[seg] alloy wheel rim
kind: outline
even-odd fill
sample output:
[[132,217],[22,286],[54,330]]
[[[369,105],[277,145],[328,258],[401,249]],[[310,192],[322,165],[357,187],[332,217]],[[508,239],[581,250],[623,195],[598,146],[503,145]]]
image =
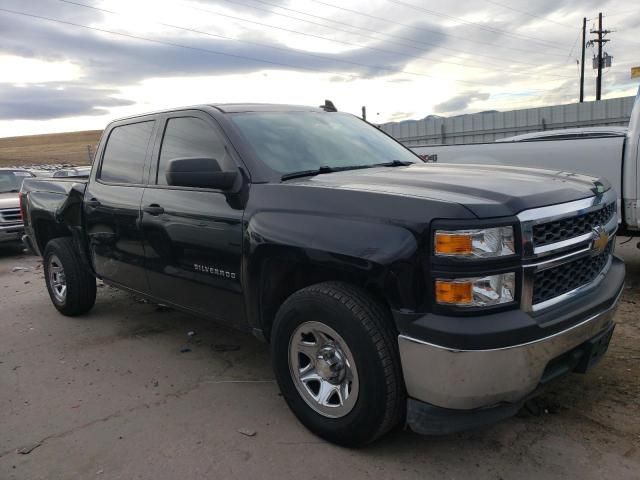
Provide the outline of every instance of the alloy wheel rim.
[[49,281],[54,297],[58,302],[62,303],[66,300],[67,287],[66,278],[63,266],[59,259],[56,255],[52,255],[49,259],[48,271],[49,273]]
[[303,323],[297,327],[290,338],[289,349],[289,366],[291,375],[297,390],[306,403],[319,414],[329,418],[340,418],[351,412],[357,400],[359,391],[359,382],[357,370],[352,353],[343,338],[332,328],[320,322],[311,321]]

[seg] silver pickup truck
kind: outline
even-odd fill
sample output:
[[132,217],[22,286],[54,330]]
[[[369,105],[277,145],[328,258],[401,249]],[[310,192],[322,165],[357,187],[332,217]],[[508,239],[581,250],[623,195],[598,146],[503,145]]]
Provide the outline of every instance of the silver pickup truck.
[[[635,236],[640,236],[640,172],[638,168],[640,137],[640,89],[631,114],[629,128],[616,130],[610,128],[598,130],[591,128],[573,129],[561,131],[516,136],[489,143],[477,143],[461,145],[432,145],[411,147],[414,152],[431,162],[457,164],[504,165],[546,169],[559,172],[574,172],[607,179],[617,194],[618,215],[620,222],[619,234]],[[581,129],[584,134],[579,135]]]
[[27,171],[20,169],[2,168],[0,171],[0,245],[11,243],[19,243],[24,232],[23,220],[19,203],[19,193],[24,179],[35,175]]

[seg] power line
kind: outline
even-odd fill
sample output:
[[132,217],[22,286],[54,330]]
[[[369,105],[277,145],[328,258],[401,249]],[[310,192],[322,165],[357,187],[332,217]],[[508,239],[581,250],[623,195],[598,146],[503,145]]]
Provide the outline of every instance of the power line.
[[[359,26],[313,14],[283,6],[263,0],[250,0],[250,1],[302,15],[355,29],[373,33],[387,37],[400,39],[424,45],[433,45],[433,44],[410,38],[392,34],[380,32],[376,30]],[[374,16],[366,14],[367,17],[374,18],[382,22],[401,26],[417,30],[470,42],[472,42],[477,45],[483,45],[504,48],[525,53],[538,53],[540,52],[487,42],[472,40],[466,37],[453,35],[442,31],[413,26],[405,23],[397,22],[381,17]],[[326,25],[299,18],[268,9],[259,7],[234,0],[222,0],[228,3],[237,4],[257,10],[284,17],[306,22],[315,25],[321,26],[339,31],[346,31]],[[561,54],[545,53],[546,55],[565,57]],[[365,15],[362,12],[352,11],[353,13]],[[405,46],[410,46],[403,43],[396,43]],[[349,33],[356,34],[356,32],[346,32]],[[365,37],[371,38],[380,39],[373,37]]]
[[603,15],[603,17],[619,16],[620,15],[635,14],[640,13],[640,9],[637,9],[633,10],[621,11],[610,14]]
[[[337,5],[320,0],[310,0],[310,1],[336,9],[352,13],[366,17],[420,30],[430,31],[420,27],[415,27],[410,25],[376,16],[362,12]],[[518,38],[518,36],[509,32],[484,26],[480,24],[455,17],[453,17],[424,9],[412,4],[410,8],[420,9],[435,16],[444,16],[455,20],[459,22],[470,24],[489,31],[493,33],[503,33]],[[525,38],[519,38],[520,40],[525,39],[528,41],[533,38],[534,41],[543,42],[547,47],[551,47],[557,49],[561,48],[549,43],[535,39],[536,38],[521,36]],[[392,0],[386,0],[390,2],[397,3]],[[411,4],[405,4],[402,6],[407,6]]]
[[573,28],[573,25],[571,25],[555,21],[546,17],[529,12],[522,10],[520,10],[505,4],[491,0],[484,0],[488,3],[499,6],[503,8],[519,13],[535,18],[543,20],[547,22],[554,23],[554,24],[566,27]]
[[[400,52],[368,46],[351,42],[326,37],[307,32],[303,32],[279,26],[273,25],[228,14],[221,13],[217,11],[193,5],[183,5],[184,7],[195,10],[209,13],[239,21],[258,25],[264,27],[278,30],[305,36],[324,40],[330,42],[378,51],[395,55],[401,55],[410,56]],[[501,61],[508,61],[513,64],[520,64],[528,66],[538,67],[543,66],[536,64],[527,62],[506,60],[502,58],[486,55],[481,55],[475,54],[473,56],[494,59]],[[469,52],[464,51],[441,46],[436,44],[430,44],[436,47],[445,50],[450,50],[458,53],[469,54]],[[422,56],[418,57],[414,56],[411,58],[422,58]],[[503,68],[503,65],[494,65]]]
[[[480,23],[467,20],[457,17],[427,9],[417,5],[399,0],[387,0],[388,2],[402,6],[411,9],[432,15],[450,19],[461,23],[474,26],[480,29],[509,36],[514,38],[525,39],[544,45],[548,48],[562,49],[549,42],[533,37],[521,34],[517,34],[504,30],[486,26]],[[312,1],[320,3],[319,0],[312,0]]]
[[[264,43],[240,39],[212,33],[192,28],[156,21],[154,23],[167,27],[216,38],[235,41],[272,49],[318,58],[332,62],[338,62],[363,67],[385,69],[391,71],[398,70],[387,66],[371,65],[309,52],[301,51]],[[125,15],[124,13],[97,7],[70,0],[58,0],[64,3],[116,15]],[[384,50],[385,53],[393,53],[397,55],[415,59],[424,59],[426,56],[410,55],[400,52],[396,52]],[[474,68],[484,68],[484,66],[477,66],[464,63],[442,60],[443,63],[447,63]],[[572,77],[554,74],[544,74],[552,77],[563,78],[570,78]],[[530,74],[518,72],[510,72],[515,75],[528,75]],[[421,75],[417,73],[404,70],[405,73]],[[353,44],[362,48],[374,48]],[[499,65],[494,65],[501,68],[503,67]]]
[[[363,66],[370,68],[384,68],[390,70],[397,70],[389,67],[364,64],[347,60],[304,51],[294,50],[288,48],[270,44],[235,38],[219,34],[212,33],[192,28],[156,21],[152,22],[165,27],[166,27],[221,39],[234,41],[287,52],[321,59],[333,62],[343,63],[362,67]],[[57,0],[72,5],[87,8],[115,15],[125,16],[125,13],[115,11],[97,7],[69,0]],[[463,63],[449,62],[444,62],[464,66],[469,66]],[[407,57],[419,59],[424,57],[406,55]],[[398,55],[405,56],[402,52],[398,52]],[[480,67],[471,66],[473,68],[482,68]],[[415,72],[407,72],[412,74]]]
[[[107,34],[159,44],[211,54],[218,56],[223,56],[256,62],[269,65],[291,68],[295,70],[304,70],[323,73],[331,73],[337,75],[345,75],[345,72],[333,72],[322,69],[297,65],[285,62],[272,61],[245,55],[233,54],[210,49],[185,45],[178,43],[154,39],[137,35],[129,34],[58,19],[24,12],[17,11],[0,7],[0,12],[37,19],[60,24],[82,28]],[[374,66],[363,64],[356,64],[363,67],[396,73],[402,73],[436,79],[482,86],[494,86],[485,84],[452,78],[436,77],[436,76],[420,73]],[[366,78],[361,75],[353,74],[346,74],[356,78]]]
[[582,28],[579,28],[578,31],[576,38],[568,55],[565,61],[565,64],[567,64],[570,59],[577,44],[582,31]]

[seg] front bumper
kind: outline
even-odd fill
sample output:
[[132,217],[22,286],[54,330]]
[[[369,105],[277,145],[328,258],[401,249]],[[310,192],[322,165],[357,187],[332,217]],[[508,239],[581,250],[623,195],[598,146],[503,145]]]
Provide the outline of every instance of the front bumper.
[[[492,348],[464,348],[445,346],[430,342],[428,338],[417,338],[402,330],[398,341],[405,383],[409,397],[437,408],[452,410],[467,411],[507,405],[518,406],[539,387],[551,362],[610,328],[624,280],[624,266],[619,259],[614,264],[598,292],[590,294],[590,301],[584,298],[564,307],[572,307],[571,325],[561,330],[538,327],[541,332],[554,332],[529,341]],[[503,324],[517,324],[522,312],[518,310],[499,313]],[[429,323],[424,317],[412,322],[417,325]],[[452,341],[459,342],[461,332],[457,330],[458,337],[451,335]],[[470,319],[480,323],[486,320],[482,316]],[[444,339],[441,331],[437,338]],[[453,316],[450,323],[455,324]]]
[[17,223],[19,224],[4,225],[0,225],[0,243],[13,242],[20,242],[21,238],[24,233],[24,228],[23,224]]

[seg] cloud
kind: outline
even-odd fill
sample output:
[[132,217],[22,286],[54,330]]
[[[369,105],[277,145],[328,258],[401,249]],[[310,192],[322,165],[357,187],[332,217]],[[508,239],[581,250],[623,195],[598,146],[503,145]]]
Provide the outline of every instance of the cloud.
[[337,83],[350,82],[354,80],[354,77],[350,76],[342,75],[334,75],[329,78],[329,81],[332,82]]
[[434,111],[438,113],[456,113],[465,110],[469,105],[471,103],[475,101],[482,101],[490,99],[490,94],[477,91],[468,91],[458,95],[457,95],[445,101],[434,106]]
[[[214,35],[190,34],[177,29],[165,28],[162,34],[139,34],[148,40],[107,33],[70,25],[66,26],[44,20],[8,15],[0,15],[0,28],[4,39],[0,47],[2,53],[52,60],[68,60],[82,66],[85,82],[118,85],[135,83],[147,78],[178,76],[215,75],[246,73],[269,69],[338,74],[351,73],[367,78],[389,75],[402,71],[410,62],[436,49],[443,41],[410,49],[389,46],[384,40],[368,43],[365,48],[355,48],[338,53],[314,52],[294,48],[263,36],[259,40],[242,41],[250,34],[243,33],[242,38],[234,41],[216,37],[215,30],[200,29]],[[410,40],[420,41],[421,33],[417,29],[405,28],[402,35]],[[96,25],[95,17],[92,22],[84,18],[69,20],[74,23]],[[67,19],[59,14],[40,13],[36,14]],[[342,48],[346,46],[337,41],[333,45]],[[178,26],[189,28],[194,27],[176,22]],[[439,26],[429,25],[430,29],[439,30]],[[107,15],[96,12],[99,19]]]
[[390,115],[389,120],[393,122],[400,121],[407,119],[412,116],[415,112],[395,112]]
[[[78,115],[95,115],[130,101],[117,98],[119,91],[137,91],[134,87],[149,79],[168,78],[209,77],[281,70],[322,75],[327,90],[346,92],[352,80],[381,78],[385,81],[371,95],[380,98],[375,111],[403,113],[412,112],[417,117],[431,113],[435,97],[435,112],[451,114],[462,113],[475,101],[492,100],[482,108],[503,108],[512,96],[513,108],[537,104],[564,103],[575,100],[577,90],[575,62],[580,50],[578,32],[583,16],[593,18],[602,4],[596,0],[538,0],[512,7],[506,0],[469,0],[432,7],[440,16],[417,1],[408,2],[425,10],[421,10],[379,0],[330,1],[338,8],[286,0],[251,1],[247,0],[197,0],[193,2],[165,2],[147,14],[115,15],[54,0],[45,0],[35,3],[22,0],[3,0],[1,7],[97,28],[119,31],[119,35],[0,12],[0,29],[3,33],[0,53],[42,60],[71,62],[82,74],[72,82],[20,88],[0,83],[0,118],[54,118]],[[614,57],[614,68],[604,76],[604,93],[629,90],[628,68],[636,59],[633,46],[640,16],[614,14],[628,10],[625,0],[608,0],[605,5],[605,28],[616,30],[606,48]],[[133,9],[123,1],[108,4],[98,0],[73,0],[126,13]],[[271,102],[265,82],[258,81],[248,94]],[[205,32],[210,36],[158,25],[155,19]],[[588,96],[593,94],[593,81],[589,64],[586,86]],[[150,41],[135,39],[127,34],[146,36]],[[551,74],[571,77],[557,82]],[[290,90],[304,88],[296,79]],[[445,93],[436,86],[446,79]],[[370,89],[376,82],[357,82]],[[261,27],[258,21],[284,29]],[[238,18],[221,17],[214,12],[224,13]],[[285,29],[296,30],[308,35],[293,34]],[[16,103],[17,97],[25,104],[21,109]],[[237,40],[215,38],[221,34]],[[167,103],[174,97],[167,91]],[[233,91],[236,98],[245,92]],[[456,83],[455,79],[475,84]],[[76,98],[66,92],[79,93]],[[412,73],[395,75],[404,70]]]
[[43,120],[75,116],[100,115],[106,113],[108,108],[134,104],[131,100],[113,98],[119,91],[111,89],[92,88],[80,85],[53,83],[33,84],[24,87],[7,84],[0,84],[0,120],[6,119],[19,120]]

